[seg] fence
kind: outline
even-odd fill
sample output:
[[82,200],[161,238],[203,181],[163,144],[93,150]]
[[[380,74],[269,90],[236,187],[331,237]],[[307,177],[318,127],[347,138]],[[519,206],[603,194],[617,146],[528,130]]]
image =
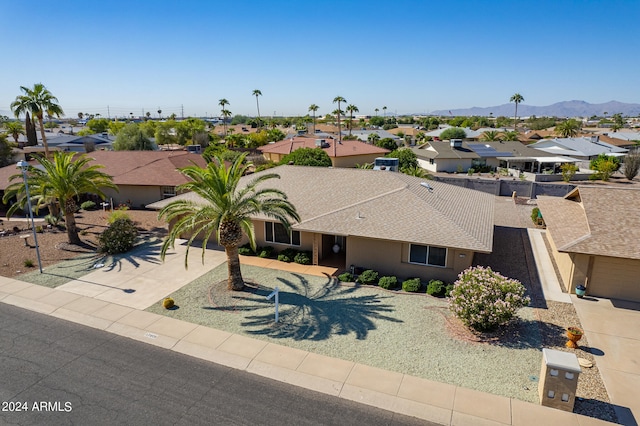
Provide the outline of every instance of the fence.
[[531,198],[535,198],[539,195],[556,196],[560,197],[564,196],[574,189],[576,185],[567,184],[541,183],[537,182],[514,180],[506,180],[498,179],[494,180],[466,178],[459,178],[435,176],[433,180],[463,187],[501,196],[511,196],[515,191],[518,196]]

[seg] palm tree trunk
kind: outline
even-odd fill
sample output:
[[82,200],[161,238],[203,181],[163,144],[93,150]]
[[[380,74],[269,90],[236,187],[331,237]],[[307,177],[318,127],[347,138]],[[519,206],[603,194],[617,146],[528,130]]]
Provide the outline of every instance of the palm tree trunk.
[[237,245],[232,245],[230,246],[225,246],[225,252],[227,256],[228,276],[228,290],[239,291],[243,290],[244,286],[244,282],[242,277]]
[[514,123],[514,131],[516,130],[517,126],[517,114],[518,102],[515,102],[515,106]]
[[45,158],[49,158],[49,153],[48,144],[46,140],[45,132],[44,131],[43,119],[44,118],[39,115],[37,117],[39,122],[41,135],[44,148],[45,152]]
[[78,245],[81,244],[81,240],[80,240],[74,214],[75,214],[75,202],[71,199],[65,203],[65,222],[69,243]]

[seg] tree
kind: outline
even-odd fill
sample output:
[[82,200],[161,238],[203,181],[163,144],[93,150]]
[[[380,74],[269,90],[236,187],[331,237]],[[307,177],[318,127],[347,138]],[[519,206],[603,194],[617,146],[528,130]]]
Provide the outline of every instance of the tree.
[[616,132],[624,127],[624,118],[623,120],[621,113],[617,113],[612,116],[613,120],[612,131]]
[[5,134],[0,134],[0,167],[4,167],[11,164],[12,160],[12,148],[8,142]]
[[515,94],[511,96],[510,101],[515,103],[514,124],[514,130],[517,126],[517,113],[518,105],[524,101],[525,100],[521,94],[517,93],[515,93]]
[[260,121],[260,117],[259,102],[258,97],[262,95],[261,91],[257,89],[254,89],[252,93],[256,98],[257,110],[258,114],[258,118]]
[[114,151],[135,151],[154,150],[153,144],[136,123],[128,123],[118,134],[113,144]]
[[102,133],[107,132],[109,128],[110,120],[109,120],[105,118],[96,118],[89,120],[86,124],[86,126],[94,133]]
[[377,117],[379,110],[378,108],[375,108],[374,112],[375,110],[375,116]]
[[380,139],[381,139],[379,134],[375,132],[371,132],[367,137],[367,142],[370,144],[374,144],[375,146]]
[[280,162],[280,164],[290,164],[302,166],[327,167],[331,167],[332,165],[331,160],[327,153],[321,148],[317,147],[318,148],[300,148],[295,150],[289,154],[284,156]]
[[[53,155],[53,160],[42,156],[35,157],[40,166],[28,166],[28,183],[32,202],[36,211],[46,206],[61,211],[64,215],[69,244],[81,244],[75,220],[76,199],[79,195],[88,193],[97,195],[104,199],[106,195],[102,192],[103,188],[117,189],[110,176],[99,170],[104,166],[97,164],[89,165],[93,159],[83,154],[74,159],[77,153],[57,151]],[[11,206],[6,215],[11,216],[19,209],[24,208],[27,198],[22,173],[11,176],[10,181],[15,181],[7,187],[2,201],[6,203],[13,198],[17,197],[17,202]]]
[[574,119],[570,119],[558,124],[555,128],[555,132],[564,138],[569,138],[577,136],[579,129],[580,129],[580,125],[578,121]]
[[563,180],[563,181],[567,183],[571,180],[578,170],[578,168],[575,164],[571,163],[565,163],[561,165],[561,169]]
[[502,140],[507,141],[518,141],[519,133],[516,131],[507,131],[502,134]]
[[494,130],[490,131],[485,131],[480,139],[483,141],[500,141],[500,133],[497,131]]
[[418,167],[418,163],[416,154],[410,149],[404,148],[400,148],[389,153],[384,157],[393,158],[398,158],[399,162],[399,170],[409,169]]
[[320,107],[315,104],[311,104],[307,110],[313,113],[313,132],[315,135],[316,131],[316,113]]
[[79,120],[82,120],[84,116],[85,115],[81,112],[77,112],[79,113],[77,115]]
[[382,110],[383,109],[384,118],[386,119],[386,114],[387,106],[383,106]]
[[628,154],[624,159],[624,167],[623,171],[625,176],[628,180],[633,180],[637,175],[640,170],[640,155],[637,151]]
[[37,146],[37,138],[35,126],[33,122],[30,117],[28,110],[25,115],[25,129],[27,140],[27,146]]
[[44,115],[61,117],[64,113],[60,105],[58,105],[58,99],[41,83],[36,83],[32,89],[22,86],[20,88],[23,94],[16,97],[15,101],[11,104],[11,108],[17,119],[21,113],[30,112],[33,116],[37,117],[40,127],[41,135],[46,157],[49,157],[49,150],[45,134],[43,121]]
[[226,138],[227,133],[226,120],[230,115],[230,111],[229,111],[225,109],[226,105],[229,105],[229,101],[227,99],[223,98],[219,100],[218,105],[221,106],[221,111],[223,116],[223,120],[224,134]]
[[384,138],[375,142],[375,145],[379,147],[393,151],[397,149],[398,147],[398,143],[397,145],[396,141],[391,138]]
[[162,110],[160,109],[157,110],[157,112],[160,120],[161,118],[162,120],[162,116],[161,113],[162,115]]
[[146,120],[149,120],[151,118],[151,114],[148,110],[145,114],[146,118]]
[[109,131],[112,135],[117,136],[117,135],[124,127],[127,123],[126,122],[112,121],[114,122],[109,122]]
[[618,157],[610,156],[605,155],[607,154],[600,154],[599,156],[591,160],[590,165],[590,169],[597,171],[596,177],[604,181],[608,181],[611,175],[620,168],[620,161]]
[[457,127],[450,127],[441,132],[440,137],[441,140],[459,139],[463,139],[466,138],[466,132],[464,129]]
[[340,121],[340,117],[342,113],[340,106],[341,102],[347,102],[346,99],[341,96],[337,96],[333,99],[333,103],[337,103],[338,104],[337,113],[337,118],[338,132],[339,142],[343,141],[342,140],[341,128]]
[[351,104],[347,106],[346,111],[348,111],[350,115],[349,120],[349,136],[351,136],[352,132],[352,125],[353,113],[355,112],[359,112],[359,111],[358,107],[352,104]]
[[12,121],[4,123],[4,127],[7,133],[7,134],[11,135],[14,139],[15,143],[18,143],[18,139],[20,135],[24,135],[25,131],[20,121]]
[[191,181],[178,187],[178,191],[191,191],[203,198],[201,203],[188,200],[174,200],[159,212],[159,216],[174,224],[161,249],[161,257],[164,261],[168,248],[174,246],[175,240],[185,233],[192,235],[188,241],[185,256],[185,268],[187,263],[190,246],[199,235],[202,239],[203,261],[204,253],[209,238],[214,235],[220,245],[224,247],[227,258],[228,278],[228,289],[239,291],[245,287],[241,272],[238,247],[245,233],[249,239],[251,245],[255,250],[255,237],[252,216],[261,215],[278,220],[286,229],[290,229],[292,220],[299,221],[300,219],[295,207],[287,198],[286,194],[279,190],[262,187],[262,183],[280,176],[273,173],[263,173],[254,177],[244,187],[240,187],[240,180],[247,170],[248,166],[243,164],[246,154],[242,154],[228,167],[222,157],[210,158],[206,169],[193,165],[178,170]]

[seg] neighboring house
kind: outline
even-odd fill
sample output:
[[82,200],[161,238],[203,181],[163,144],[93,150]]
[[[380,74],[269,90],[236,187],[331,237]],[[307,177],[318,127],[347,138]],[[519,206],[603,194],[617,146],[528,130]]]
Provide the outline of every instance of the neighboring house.
[[[87,155],[96,160],[92,163],[100,164],[105,167],[100,170],[111,176],[119,191],[108,189],[104,191],[108,199],[112,199],[114,205],[127,204],[134,208],[143,208],[148,204],[177,195],[176,186],[185,183],[189,180],[176,169],[195,164],[204,168],[206,162],[201,156],[182,151],[95,151]],[[4,191],[9,184],[9,177],[19,172],[14,164],[0,169],[0,192]],[[33,160],[30,164],[37,164]]]
[[[352,130],[352,135],[356,137],[359,141],[368,142],[369,134],[378,134],[379,139],[390,138],[397,142],[401,141],[401,138],[392,133],[388,131],[376,129],[370,130],[354,129],[356,130]],[[349,130],[342,132],[343,138],[349,134]]]
[[265,158],[274,162],[279,162],[283,157],[300,148],[321,148],[327,153],[331,160],[333,167],[352,168],[358,164],[371,163],[378,157],[382,157],[391,151],[356,140],[343,140],[341,144],[335,139],[328,138],[324,139],[316,138],[312,136],[297,136],[274,143],[269,144],[258,148]]
[[[469,128],[463,128],[466,134],[465,140],[478,140],[482,136],[483,132],[479,131],[475,131]],[[453,127],[447,125],[435,130],[425,133],[426,136],[430,136],[435,139],[440,139],[441,133],[447,129]]]
[[470,168],[479,169],[487,166],[492,168],[501,167],[536,173],[548,168],[553,168],[556,164],[577,161],[575,159],[560,157],[532,149],[528,146],[516,141],[502,142],[470,142],[452,140],[454,141],[431,141],[421,146],[411,148],[418,158],[419,166],[433,172],[449,172],[466,171]]
[[633,149],[637,149],[640,144],[640,133],[636,132],[609,132],[607,133],[603,133],[599,135],[601,141],[611,144],[620,148]]
[[600,141],[599,136],[592,136],[590,137],[560,138],[544,139],[527,146],[539,151],[558,156],[566,156],[578,159],[584,161],[588,161],[602,154],[617,156],[624,156],[629,150],[622,148]]
[[579,186],[563,198],[551,197],[538,197],[538,205],[547,227],[547,236],[552,249],[552,253],[563,281],[570,292],[574,292],[577,285],[586,285],[588,294],[600,297],[621,299],[640,302],[640,217],[637,213],[640,209],[640,190],[610,187],[602,188]]
[[[323,264],[327,261],[377,270],[381,275],[394,275],[402,278],[419,277],[423,280],[436,279],[453,282],[460,272],[472,265],[475,252],[492,252],[494,195],[434,181],[428,181],[399,173],[390,173],[360,169],[306,167],[285,165],[266,171],[281,176],[263,183],[264,187],[282,190],[297,209],[301,221],[293,225],[291,234],[287,233],[282,225],[264,216],[255,217],[253,221],[257,246],[272,245],[279,251],[289,247],[312,252],[313,264]],[[184,193],[176,198],[202,201],[195,193]],[[163,200],[147,207],[156,209],[164,207],[171,200]],[[243,177],[243,183],[254,179],[258,174]],[[336,243],[340,248],[339,254],[333,254],[332,248]]]

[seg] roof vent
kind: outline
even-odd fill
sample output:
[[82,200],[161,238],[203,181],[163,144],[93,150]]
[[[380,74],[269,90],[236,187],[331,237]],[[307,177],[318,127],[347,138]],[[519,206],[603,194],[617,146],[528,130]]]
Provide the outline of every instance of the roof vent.
[[591,136],[591,142],[594,143],[598,143],[599,141],[599,136],[597,135],[593,136]]
[[450,139],[450,146],[455,148],[459,148],[462,147],[462,139]]
[[434,189],[433,188],[429,183],[425,182],[421,182],[420,185],[426,188],[429,192],[433,192]]
[[325,139],[315,139],[315,145],[316,147],[325,148],[329,147],[329,145]]

